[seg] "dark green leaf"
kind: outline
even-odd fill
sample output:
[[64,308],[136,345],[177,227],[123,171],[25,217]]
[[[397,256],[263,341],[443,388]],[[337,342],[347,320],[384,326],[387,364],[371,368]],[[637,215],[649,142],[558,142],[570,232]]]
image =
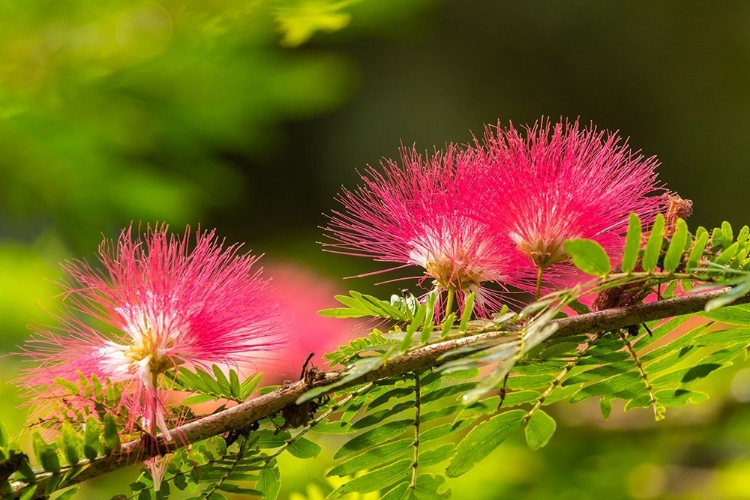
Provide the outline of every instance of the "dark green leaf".
[[301,437],[295,441],[287,448],[290,454],[300,459],[313,458],[317,456],[321,451],[321,447],[317,444],[303,437]]
[[45,471],[56,473],[60,473],[60,461],[53,447],[46,443],[39,433],[40,432],[34,432],[32,438],[33,447],[35,455],[40,464]]
[[408,459],[399,461],[387,466],[368,473],[358,477],[336,489],[327,497],[332,500],[338,498],[350,493],[366,493],[378,491],[403,480],[409,477],[411,473],[411,460]]
[[639,217],[636,213],[631,213],[629,219],[628,230],[622,258],[622,271],[629,274],[635,267],[637,261],[639,250],[641,245],[642,231],[641,222]]
[[453,453],[456,446],[452,443],[447,443],[437,448],[424,451],[420,453],[418,463],[420,467],[427,467],[441,462],[448,459]]
[[84,434],[84,443],[83,448],[85,457],[90,460],[94,460],[102,450],[99,437],[101,432],[101,427],[98,421],[94,417],[90,416],[86,419]]
[[483,422],[474,428],[458,445],[452,461],[446,472],[449,477],[457,477],[469,471],[473,466],[492,452],[498,446],[508,438],[521,426],[526,412],[522,410],[512,410],[500,414],[487,421]]
[[407,387],[397,387],[388,391],[374,399],[368,406],[368,410],[371,410],[386,403],[394,398],[400,398],[411,395],[414,391],[414,386],[409,386]]
[[672,237],[664,259],[664,270],[668,272],[674,272],[679,265],[687,242],[689,237],[689,233],[687,225],[684,220],[678,219],[676,223],[676,229]]
[[416,485],[413,491],[413,493],[417,500],[444,500],[451,497],[451,490],[449,489],[443,492],[439,491],[445,481],[444,476],[429,474],[418,474]]
[[260,477],[255,486],[258,490],[264,494],[264,500],[276,500],[279,493],[281,484],[279,467],[273,467],[271,468],[265,468],[260,471]]
[[656,268],[660,257],[664,236],[665,220],[662,214],[657,214],[656,218],[653,224],[644,252],[642,260],[642,266],[644,271],[651,272]]
[[247,488],[236,485],[231,483],[224,482],[218,485],[218,489],[232,493],[251,496],[255,496],[262,497],[263,493],[255,489]]
[[105,414],[103,418],[103,433],[102,435],[104,443],[104,451],[107,455],[113,452],[119,451],[120,447],[120,440],[114,419],[111,414]]
[[409,488],[409,482],[403,482],[398,484],[386,493],[382,495],[381,500],[408,500],[411,495],[411,491]]
[[526,424],[525,433],[527,443],[530,449],[537,450],[545,446],[556,430],[556,424],[555,420],[542,410],[538,408],[532,415]]
[[611,414],[612,408],[612,402],[611,398],[603,397],[600,401],[600,410],[604,419],[608,421]]
[[8,434],[6,429],[4,425],[0,421],[0,448],[7,448],[9,444]]
[[345,461],[333,468],[326,476],[346,476],[351,475],[362,470],[372,469],[412,453],[413,447],[413,438],[406,438],[372,448],[363,453]]
[[58,444],[59,448],[62,449],[69,464],[73,465],[77,464],[80,459],[79,449],[83,446],[80,439],[70,423],[64,422],[61,427],[61,435]]
[[360,450],[379,444],[399,436],[404,432],[404,430],[413,424],[413,419],[389,422],[379,427],[370,430],[353,438],[342,446],[334,455],[334,459],[338,459]]
[[564,247],[566,253],[570,255],[575,266],[582,271],[588,274],[596,276],[605,276],[610,273],[611,267],[610,261],[605,251],[598,243],[592,240],[584,239],[578,239],[565,242]]
[[705,401],[710,397],[706,394],[701,392],[697,392],[685,389],[678,389],[676,390],[670,389],[658,391],[655,394],[656,400],[662,405],[666,407],[672,407],[683,406],[687,404],[698,404]]
[[386,419],[414,407],[414,401],[406,401],[396,405],[391,408],[367,415],[359,420],[350,427],[354,430],[360,430],[381,423]]

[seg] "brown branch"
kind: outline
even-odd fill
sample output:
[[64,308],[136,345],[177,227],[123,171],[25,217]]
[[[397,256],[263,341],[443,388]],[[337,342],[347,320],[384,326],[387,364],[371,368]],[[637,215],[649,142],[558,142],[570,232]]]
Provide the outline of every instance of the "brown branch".
[[[175,441],[168,441],[160,435],[156,445],[141,440],[125,443],[119,452],[92,462],[85,460],[79,463],[84,468],[67,484],[74,484],[131,465],[138,460],[142,460],[169,450],[245,427],[295,404],[297,399],[311,389],[331,384],[340,380],[344,372],[334,371],[322,374],[314,381],[302,380],[287,384],[281,388],[220,412],[183,425],[174,430],[174,434],[181,437]],[[707,302],[725,293],[727,289],[723,289],[623,308],[616,308],[555,320],[558,327],[552,337],[564,337],[587,333],[600,333],[650,321],[702,311]],[[386,364],[335,389],[339,391],[349,387],[438,366],[442,363],[441,357],[459,348],[507,335],[507,331],[491,331],[446,341],[419,348],[389,360]],[[45,483],[52,477],[51,473],[38,474],[38,489],[43,491]],[[27,483],[17,481],[12,484],[13,496],[26,487]],[[749,295],[737,300],[734,304],[749,303]],[[71,468],[64,467],[62,474]],[[0,499],[8,496],[0,493]]]

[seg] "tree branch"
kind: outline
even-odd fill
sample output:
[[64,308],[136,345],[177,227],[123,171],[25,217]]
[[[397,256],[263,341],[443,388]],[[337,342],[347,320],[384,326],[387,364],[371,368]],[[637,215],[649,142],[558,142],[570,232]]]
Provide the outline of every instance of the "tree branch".
[[[83,469],[67,484],[74,484],[131,465],[135,462],[199,441],[245,427],[295,404],[296,400],[311,389],[331,384],[341,379],[345,372],[334,371],[321,374],[312,382],[304,380],[286,384],[281,388],[215,414],[204,417],[176,428],[172,433],[180,438],[175,441],[169,441],[159,435],[156,445],[142,440],[129,442],[123,445],[119,452],[92,462],[84,460],[77,465]],[[622,308],[616,308],[555,320],[558,327],[552,337],[564,337],[587,333],[600,333],[646,322],[701,311],[709,301],[727,292],[723,289]],[[482,341],[507,335],[507,331],[492,331],[450,340],[422,347],[391,359],[384,365],[334,389],[338,391],[346,388],[440,365],[442,356],[455,350]],[[50,472],[37,475],[39,490],[43,491],[45,483],[53,476]],[[12,484],[12,496],[27,486],[25,482],[17,481]],[[740,298],[734,304],[749,303],[749,295]],[[61,473],[65,473],[71,467],[64,467]],[[0,499],[7,496],[0,494]]]

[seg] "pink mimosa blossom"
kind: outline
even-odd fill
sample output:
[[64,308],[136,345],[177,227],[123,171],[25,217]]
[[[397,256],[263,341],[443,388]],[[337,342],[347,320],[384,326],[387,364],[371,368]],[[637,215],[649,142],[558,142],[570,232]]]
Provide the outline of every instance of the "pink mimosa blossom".
[[324,317],[317,313],[323,309],[340,307],[334,296],[345,292],[335,282],[297,263],[277,261],[266,261],[264,270],[273,276],[274,289],[279,300],[279,316],[284,329],[284,338],[289,341],[280,348],[275,359],[256,366],[264,373],[264,383],[280,383],[286,379],[294,380],[300,377],[303,365],[310,353],[316,353],[310,362],[319,367],[328,368],[323,355],[336,350],[339,346],[347,344],[355,338],[367,335],[370,329],[364,327],[362,319],[349,319]]
[[650,195],[664,191],[657,183],[655,170],[659,162],[653,157],[645,158],[642,154],[629,150],[627,141],[623,141],[615,134],[593,128],[580,129],[578,122],[553,124],[543,120],[527,128],[525,136],[511,125],[505,130],[498,126],[494,131],[488,128],[484,141],[476,146],[488,169],[488,181],[485,200],[489,207],[484,212],[491,226],[512,240],[520,251],[542,270],[566,259],[563,242],[577,238],[594,239],[611,253],[621,249],[621,239],[627,228],[629,213],[637,213],[646,225],[664,208],[664,198]]
[[261,359],[280,344],[279,327],[275,318],[276,308],[268,283],[254,266],[258,257],[239,253],[239,245],[225,247],[212,232],[196,232],[194,248],[190,249],[190,234],[188,229],[183,236],[170,235],[165,224],[133,238],[132,228],[123,231],[116,243],[104,241],[99,250],[100,266],[94,267],[85,262],[75,261],[64,266],[69,277],[62,300],[68,311],[61,314],[62,327],[52,330],[37,329],[38,335],[26,343],[26,355],[34,364],[21,378],[21,384],[29,388],[41,388],[43,395],[55,397],[54,380],[60,378],[76,382],[79,373],[124,384],[122,405],[129,410],[131,430],[136,424],[153,433],[158,430],[169,436],[168,415],[165,408],[165,393],[160,384],[160,375],[181,365],[209,367],[213,364],[235,365]]
[[520,277],[512,272],[516,267],[516,253],[506,235],[499,233],[478,218],[476,213],[482,180],[472,149],[463,150],[451,145],[445,151],[423,157],[413,148],[402,148],[401,165],[389,160],[382,164],[382,171],[370,168],[361,177],[364,184],[353,191],[345,190],[339,199],[345,210],[334,212],[327,230],[332,241],[323,245],[329,251],[398,264],[394,269],[411,266],[424,268],[422,279],[430,277],[439,289],[461,293],[476,292],[480,302],[491,299],[492,293],[481,286],[486,282],[516,285]]

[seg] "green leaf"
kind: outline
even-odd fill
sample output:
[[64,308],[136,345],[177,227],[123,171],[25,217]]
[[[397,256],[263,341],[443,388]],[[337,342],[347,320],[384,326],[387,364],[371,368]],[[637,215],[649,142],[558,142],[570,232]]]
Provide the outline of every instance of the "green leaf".
[[230,385],[230,392],[233,397],[238,400],[242,400],[241,393],[241,387],[238,375],[234,369],[230,369],[229,373]]
[[64,422],[61,427],[61,434],[58,445],[63,451],[67,460],[70,465],[74,465],[78,463],[80,459],[79,449],[81,448],[80,439],[70,423],[68,422]]
[[446,472],[449,477],[457,477],[469,471],[474,465],[487,456],[498,446],[512,435],[521,425],[525,416],[526,412],[522,410],[511,410],[500,414],[480,424],[470,431],[458,445],[452,461]]
[[241,383],[240,392],[240,399],[244,400],[248,399],[260,382],[262,378],[263,374],[262,373],[258,373],[245,380]]
[[728,245],[734,240],[732,226],[727,220],[722,223],[721,229],[723,238],[724,246]]
[[0,421],[0,448],[7,448],[9,444],[8,434],[6,429],[4,425]]
[[217,486],[218,489],[224,491],[237,494],[249,496],[255,496],[259,497],[263,496],[262,492],[258,491],[259,490],[239,486],[232,483],[224,482]]
[[260,477],[255,486],[264,496],[264,500],[276,500],[279,494],[281,485],[280,474],[278,467],[274,467],[270,468],[265,468],[260,471]]
[[406,479],[411,475],[411,459],[406,459],[394,463],[385,467],[373,471],[356,478],[333,491],[327,498],[332,500],[343,496],[350,493],[368,493],[381,490],[391,485]]
[[69,489],[58,496],[57,495],[56,500],[69,500],[78,492],[78,488],[77,487]]
[[210,394],[196,394],[189,396],[182,400],[181,404],[187,406],[197,404],[206,403],[204,402],[214,401],[220,398],[218,396]]
[[525,433],[527,443],[530,449],[537,450],[545,446],[556,430],[556,424],[555,420],[542,410],[540,409],[533,413],[531,417],[526,424]]
[[750,304],[742,304],[734,306],[725,307],[700,314],[704,317],[732,325],[743,326],[750,326]]
[[412,453],[413,438],[406,438],[372,448],[363,453],[345,461],[333,468],[326,476],[347,476],[366,469],[372,469],[378,466],[386,464],[391,461]]
[[605,276],[610,273],[611,267],[610,261],[605,251],[597,242],[587,239],[577,239],[565,242],[564,247],[566,253],[570,255],[575,266],[582,271],[588,274],[596,276]]
[[600,410],[604,419],[609,420],[611,414],[612,408],[612,402],[611,398],[607,397],[603,397],[600,401]]
[[437,448],[424,451],[419,454],[418,463],[420,467],[427,467],[441,462],[448,459],[453,453],[455,449],[455,445],[452,443],[447,443]]
[[86,421],[84,433],[84,443],[83,448],[85,457],[90,460],[94,460],[102,450],[100,439],[101,427],[98,421],[93,416],[89,416]]
[[684,220],[680,218],[676,223],[676,229],[672,237],[664,259],[664,270],[668,272],[673,272],[678,268],[687,242],[689,237],[689,231],[687,225]]
[[645,272],[652,272],[657,266],[661,253],[664,238],[665,220],[662,214],[657,214],[656,218],[654,222],[645,248],[642,260],[642,266]]
[[34,498],[38,487],[38,485],[34,485],[24,490],[22,493],[19,498],[19,500],[30,500]]
[[655,394],[656,400],[662,405],[666,407],[672,407],[683,406],[687,404],[698,404],[706,401],[709,397],[707,394],[700,392],[693,391],[681,388],[676,390],[670,389],[657,391]]
[[408,482],[403,482],[398,484],[381,497],[381,500],[408,500],[411,495]]
[[37,459],[42,467],[45,471],[52,472],[56,474],[60,472],[60,461],[53,447],[46,443],[39,432],[34,432],[32,439],[34,452]]
[[467,330],[468,322],[471,317],[475,300],[475,296],[474,291],[466,296],[459,327],[461,332],[465,332]]
[[413,493],[417,500],[444,500],[451,497],[451,490],[449,489],[444,492],[439,491],[445,481],[444,477],[440,475],[428,474],[419,474],[416,483]]
[[312,458],[316,457],[321,452],[321,447],[317,444],[303,437],[301,437],[292,443],[287,449],[291,455],[301,459]]
[[382,443],[399,436],[403,433],[405,429],[413,425],[413,419],[389,422],[381,426],[367,431],[353,438],[342,446],[334,455],[334,459],[338,459],[360,450]]
[[120,440],[114,419],[111,414],[105,414],[103,418],[103,431],[104,451],[107,455],[113,452],[119,451],[120,447]]
[[736,242],[729,245],[714,261],[715,266],[723,266],[728,264],[735,256],[739,250],[739,246]]
[[638,215],[632,212],[629,217],[628,229],[622,258],[622,272],[629,273],[635,268],[641,243],[642,235],[642,228],[640,219]]
[[710,312],[728,305],[750,293],[750,277],[747,280],[734,287],[724,294],[711,300],[706,304],[705,311]]

